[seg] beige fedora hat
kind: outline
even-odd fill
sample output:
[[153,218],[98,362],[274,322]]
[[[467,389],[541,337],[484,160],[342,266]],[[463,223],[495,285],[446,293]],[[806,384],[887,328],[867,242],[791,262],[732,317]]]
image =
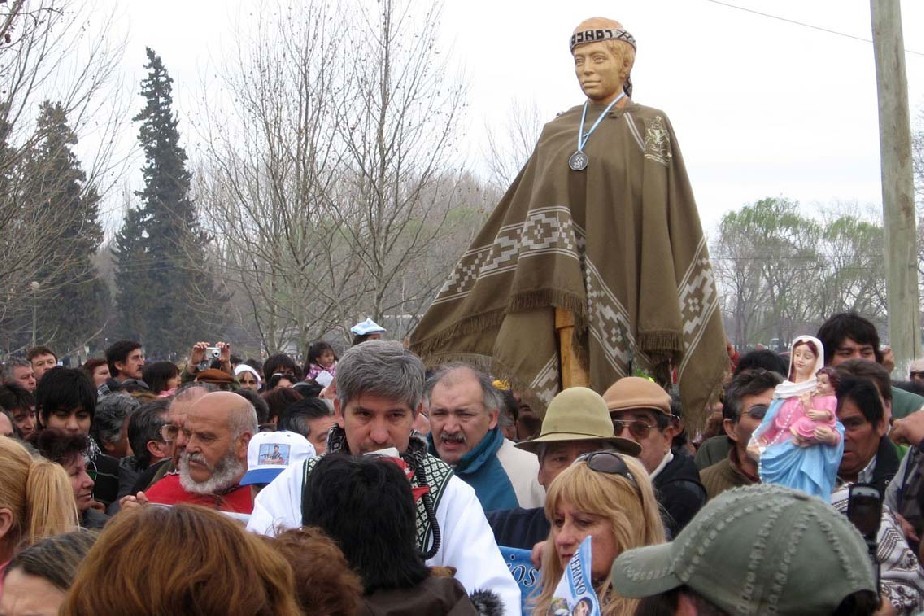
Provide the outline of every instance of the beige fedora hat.
[[609,446],[622,453],[637,456],[641,450],[639,445],[631,440],[615,436],[613,423],[603,398],[591,389],[583,387],[573,387],[564,390],[554,397],[548,406],[539,436],[532,440],[517,443],[516,447],[535,453],[540,444],[575,441],[598,441],[601,447]]

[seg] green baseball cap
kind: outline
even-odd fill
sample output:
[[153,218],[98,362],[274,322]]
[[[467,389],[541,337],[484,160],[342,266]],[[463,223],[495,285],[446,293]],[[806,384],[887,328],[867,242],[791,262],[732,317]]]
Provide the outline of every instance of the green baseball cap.
[[615,560],[611,573],[613,588],[623,596],[637,598],[655,595],[685,585],[724,611],[745,615],[774,613],[782,615],[831,614],[846,596],[861,590],[877,591],[866,543],[847,518],[829,505],[804,493],[774,485],[754,485],[726,491],[708,503],[679,534],[673,542],[628,550]]

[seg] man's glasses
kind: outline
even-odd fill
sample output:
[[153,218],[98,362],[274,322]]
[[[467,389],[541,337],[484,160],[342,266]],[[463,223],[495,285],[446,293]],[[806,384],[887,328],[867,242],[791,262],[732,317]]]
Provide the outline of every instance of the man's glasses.
[[754,419],[762,420],[765,416],[768,409],[768,405],[764,404],[755,404],[748,408],[746,414],[750,417]]
[[643,420],[639,419],[612,419],[616,436],[620,435],[627,427],[632,436],[639,440],[646,438],[654,426]]
[[603,450],[584,454],[575,459],[575,463],[582,462],[586,463],[588,467],[596,472],[621,476],[634,485],[636,485],[635,479],[621,455],[615,452]]
[[166,424],[160,428],[160,434],[162,438],[165,442],[170,442],[175,441],[179,433],[179,427],[173,424]]
[[239,383],[245,385],[253,385],[257,383],[257,381],[252,379],[241,379],[240,378]]

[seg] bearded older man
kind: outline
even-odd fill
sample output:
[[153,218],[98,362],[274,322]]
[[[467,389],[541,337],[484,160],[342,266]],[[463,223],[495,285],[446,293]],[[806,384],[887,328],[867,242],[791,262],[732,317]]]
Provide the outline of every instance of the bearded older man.
[[185,448],[179,456],[179,473],[167,476],[153,485],[145,494],[149,502],[165,504],[191,503],[219,510],[248,514],[253,510],[249,486],[240,486],[239,482],[247,470],[246,461],[249,441],[258,430],[256,411],[246,399],[231,392],[213,392],[203,396],[190,406],[182,431]]

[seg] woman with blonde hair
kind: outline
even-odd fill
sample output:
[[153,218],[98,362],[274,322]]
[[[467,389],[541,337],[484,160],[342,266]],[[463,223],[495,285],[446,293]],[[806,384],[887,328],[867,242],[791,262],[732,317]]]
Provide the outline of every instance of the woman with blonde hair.
[[0,436],[0,591],[2,591],[2,574],[6,566],[22,543],[30,544],[40,539],[73,530],[77,527],[77,514],[73,494],[67,474],[61,466],[43,459],[34,459],[22,445],[11,438]]
[[550,484],[544,509],[551,524],[550,536],[543,547],[540,592],[535,601],[535,614],[548,614],[554,592],[569,561],[585,538],[592,537],[591,577],[598,594],[602,616],[613,616],[633,613],[637,600],[619,597],[610,586],[609,576],[613,561],[622,552],[632,548],[663,543],[665,539],[663,523],[651,483],[644,468],[636,459],[611,451],[597,451],[580,457]]
[[260,538],[247,532],[236,522],[219,512],[190,505],[162,506],[151,505],[121,512],[104,529],[82,565],[59,613],[63,616],[130,614],[140,616],[179,614],[191,616],[295,616],[301,614],[295,597],[293,572],[286,559]]

